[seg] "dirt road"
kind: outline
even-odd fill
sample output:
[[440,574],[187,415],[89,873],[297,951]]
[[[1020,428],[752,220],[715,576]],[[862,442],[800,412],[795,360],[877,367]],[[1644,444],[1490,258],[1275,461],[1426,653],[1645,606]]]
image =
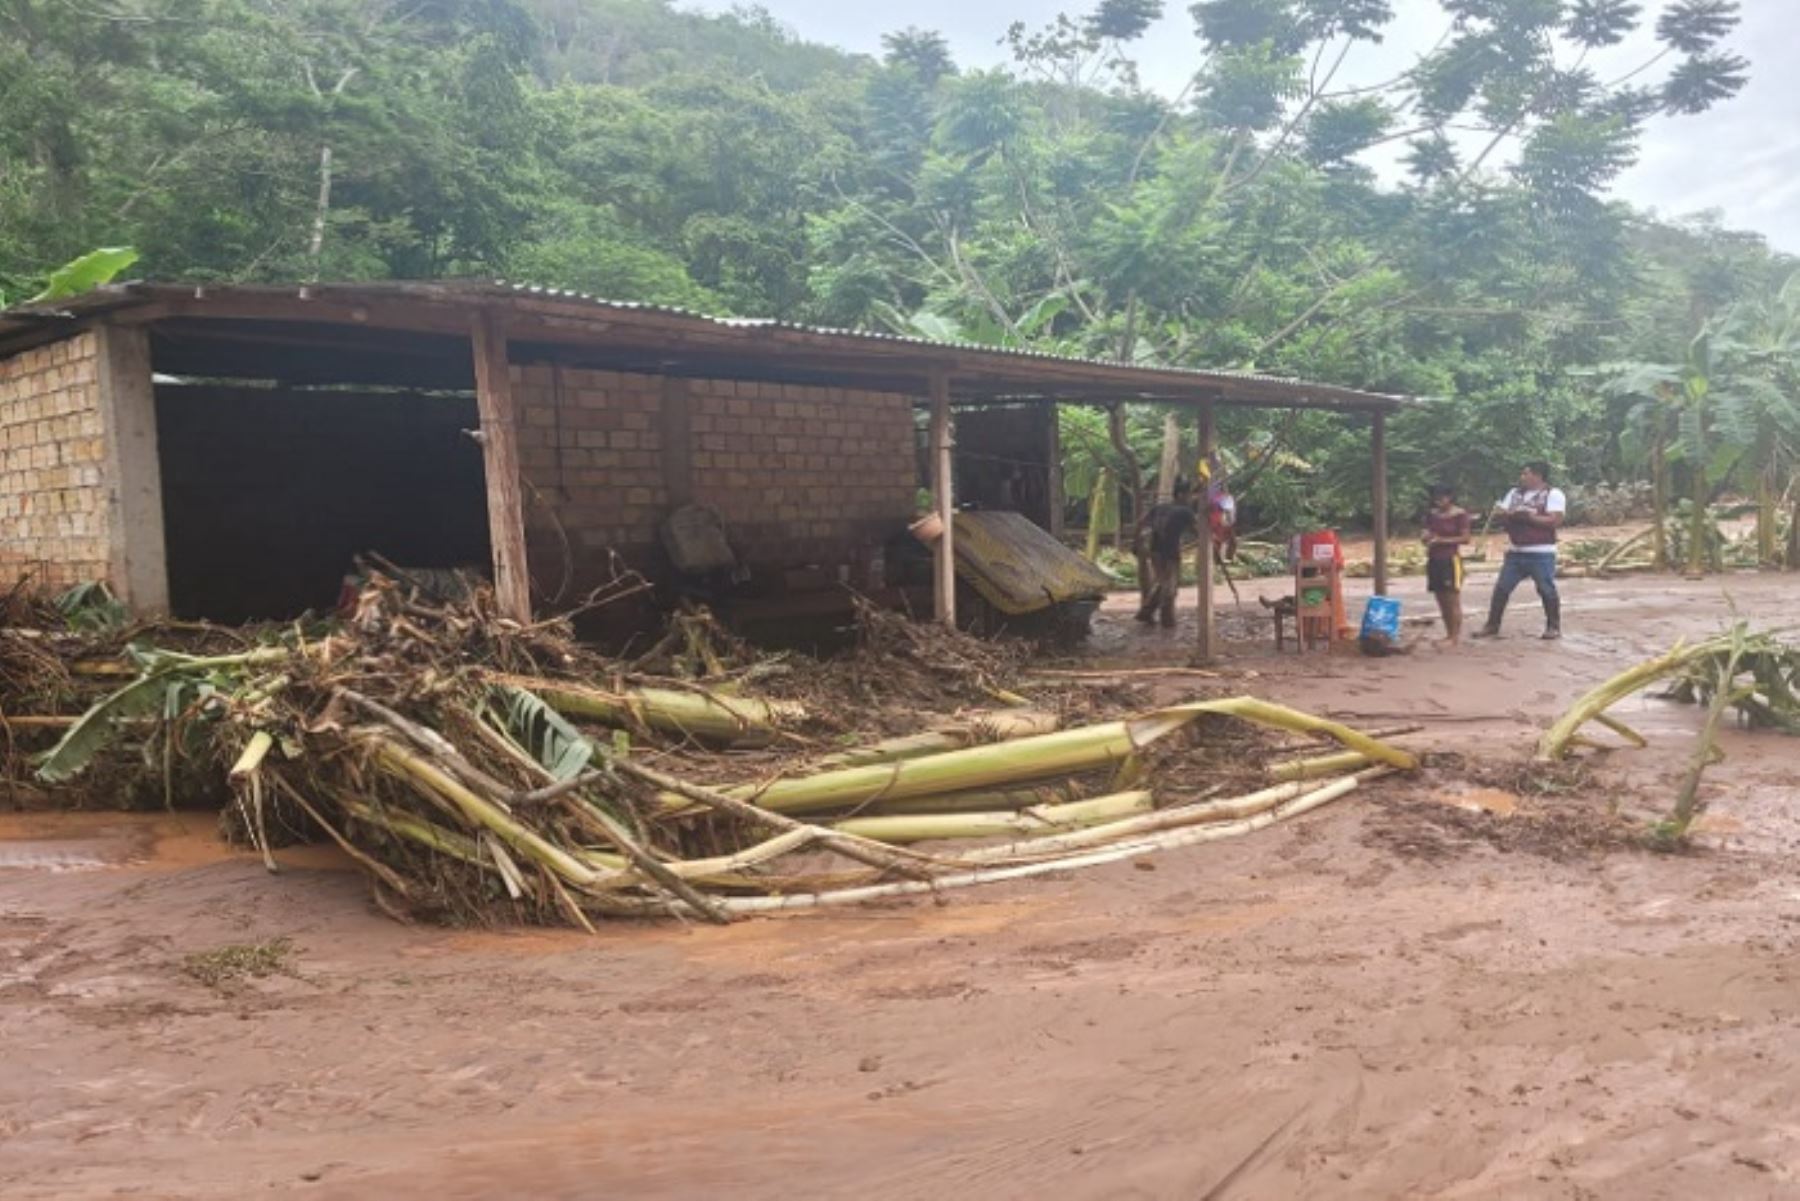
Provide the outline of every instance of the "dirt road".
[[[173,1197],[465,1198],[711,1197],[1302,1199],[1306,1198],[1800,1198],[1800,743],[1737,734],[1707,790],[1713,806],[1700,854],[1661,857],[1608,844],[1607,807],[1659,810],[1690,744],[1693,714],[1644,702],[1634,720],[1657,745],[1611,758],[1594,781],[1548,797],[1508,794],[1539,725],[1600,676],[1723,619],[1720,584],[1572,582],[1565,643],[1521,637],[1443,657],[1277,659],[1260,642],[1231,647],[1246,687],[1322,710],[1426,718],[1425,746],[1470,757],[1284,828],[1114,868],[909,904],[698,929],[611,926],[599,936],[406,929],[370,911],[356,876],[323,852],[290,853],[281,877],[218,847],[204,818],[10,818],[0,830],[0,1194],[8,1198]],[[1102,614],[1096,653],[1140,664],[1181,658],[1191,634],[1140,631],[1124,605]],[[191,955],[280,938],[292,941],[274,974],[217,987],[190,975]],[[1739,611],[1772,621],[1792,613],[1793,580],[1739,576],[1729,583]],[[1513,624],[1536,633],[1527,594]],[[1412,581],[1407,611],[1427,609]]]

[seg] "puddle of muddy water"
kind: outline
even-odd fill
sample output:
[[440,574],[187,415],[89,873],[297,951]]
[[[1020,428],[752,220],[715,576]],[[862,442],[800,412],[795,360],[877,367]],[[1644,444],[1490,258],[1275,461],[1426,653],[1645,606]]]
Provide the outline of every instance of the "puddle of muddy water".
[[[0,814],[0,876],[26,872],[62,873],[116,869],[177,870],[256,857],[252,851],[230,845],[219,836],[216,817],[199,814],[80,813]],[[276,851],[277,862],[287,867],[355,871],[355,864],[335,846],[297,846]]]
[[1500,817],[1511,817],[1516,813],[1520,804],[1520,798],[1515,794],[1498,789],[1468,786],[1433,794],[1430,799],[1439,803],[1470,812],[1480,812]]

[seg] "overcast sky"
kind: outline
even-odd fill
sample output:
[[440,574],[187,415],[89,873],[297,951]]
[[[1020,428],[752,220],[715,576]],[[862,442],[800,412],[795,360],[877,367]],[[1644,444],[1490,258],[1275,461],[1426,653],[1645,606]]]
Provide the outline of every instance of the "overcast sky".
[[[1780,249],[1800,255],[1800,65],[1792,61],[1800,46],[1800,0],[1742,0],[1743,22],[1728,47],[1751,60],[1751,83],[1737,98],[1696,117],[1658,118],[1645,136],[1640,163],[1619,182],[1616,194],[1671,218],[1711,208],[1723,211],[1727,225],[1759,231]],[[764,7],[804,38],[878,55],[880,34],[909,24],[946,34],[961,65],[991,65],[1006,61],[1005,49],[997,44],[1012,20],[1041,24],[1060,11],[1087,11],[1093,0],[912,0],[900,6],[852,0],[762,0]],[[1447,22],[1436,0],[1396,0],[1397,19],[1380,47],[1359,47],[1346,62],[1338,82],[1367,83],[1385,79],[1412,63],[1444,33]],[[1167,17],[1136,48],[1146,84],[1170,95],[1180,90],[1193,69],[1198,50],[1185,0],[1170,0]],[[1653,41],[1611,50],[1597,68],[1622,74],[1655,50]],[[699,0],[695,6],[717,10],[729,7],[729,0]]]

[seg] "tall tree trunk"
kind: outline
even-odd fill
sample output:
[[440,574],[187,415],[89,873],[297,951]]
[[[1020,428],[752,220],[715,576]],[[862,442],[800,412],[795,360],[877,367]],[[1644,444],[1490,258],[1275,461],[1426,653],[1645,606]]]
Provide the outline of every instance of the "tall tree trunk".
[[[329,214],[333,181],[333,148],[330,140],[322,140],[319,161],[319,187],[311,233],[308,246],[309,282],[318,282],[322,275],[322,255]],[[329,89],[321,89],[310,62],[302,63],[310,91],[323,109],[325,131],[328,136],[335,103],[358,74],[358,67],[347,67]]]
[[328,142],[321,147],[319,165],[319,186],[314,219],[308,248],[309,282],[319,282],[322,272],[322,254],[329,214],[333,178],[332,171],[333,150]]
[[1107,494],[1111,492],[1116,506],[1116,489],[1110,469],[1102,467],[1097,474],[1088,500],[1088,521],[1086,553],[1090,561],[1098,561]]
[[1693,577],[1705,575],[1707,563],[1706,532],[1707,528],[1708,492],[1704,455],[1692,466],[1691,501],[1693,510],[1690,521],[1687,574]]
[[[1143,484],[1141,467],[1129,444],[1123,405],[1116,403],[1108,408],[1108,425],[1111,442],[1123,465],[1128,494],[1131,500],[1131,551],[1137,566],[1140,592],[1147,599],[1149,586],[1147,556],[1142,535],[1146,507],[1142,504]],[[1124,552],[1127,525],[1122,504],[1118,524],[1118,549]]]
[[[1144,489],[1142,468],[1128,441],[1123,404],[1115,403],[1109,407],[1109,434],[1116,453],[1120,456],[1131,503],[1132,520],[1134,531],[1140,526],[1147,507],[1143,503]],[[1135,353],[1139,306],[1135,289],[1127,297],[1125,327],[1121,337],[1119,356],[1121,362],[1130,363]],[[1140,567],[1140,579],[1144,576],[1144,555],[1140,538],[1133,535],[1134,549]],[[1125,523],[1122,507],[1119,528],[1119,548],[1123,551]]]
[[1670,569],[1668,538],[1668,475],[1664,435],[1658,431],[1652,448],[1653,526],[1653,571],[1666,572]]
[[1766,569],[1776,565],[1777,551],[1778,499],[1769,472],[1766,468],[1758,474],[1757,518],[1758,566]]
[[1178,414],[1173,410],[1165,415],[1162,452],[1157,483],[1157,496],[1160,503],[1174,500],[1176,483],[1180,475],[1182,433]]
[[1796,493],[1791,503],[1789,518],[1789,526],[1785,554],[1785,566],[1789,572],[1800,571],[1800,493]]

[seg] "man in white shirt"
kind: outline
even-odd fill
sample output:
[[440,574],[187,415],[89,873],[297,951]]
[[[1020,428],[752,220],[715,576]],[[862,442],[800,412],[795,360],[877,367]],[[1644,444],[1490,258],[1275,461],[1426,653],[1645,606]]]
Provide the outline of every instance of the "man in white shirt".
[[1508,601],[1516,587],[1527,578],[1532,580],[1542,602],[1547,622],[1542,638],[1552,641],[1561,637],[1560,597],[1555,583],[1557,532],[1565,518],[1567,506],[1565,494],[1550,484],[1550,465],[1540,461],[1527,464],[1521,471],[1519,486],[1511,490],[1495,508],[1495,515],[1504,522],[1511,542],[1491,599],[1489,614],[1484,628],[1473,635],[1478,638],[1497,638]]

